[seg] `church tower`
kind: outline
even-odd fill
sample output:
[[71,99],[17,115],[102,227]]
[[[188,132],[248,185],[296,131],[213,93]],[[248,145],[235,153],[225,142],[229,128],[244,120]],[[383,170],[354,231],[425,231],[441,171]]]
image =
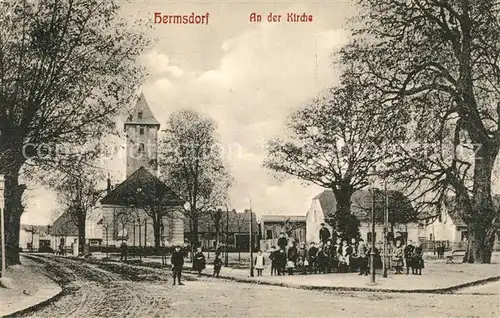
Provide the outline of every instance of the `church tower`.
[[157,144],[158,132],[160,125],[151,111],[143,93],[141,93],[134,108],[124,124],[124,130],[126,134],[126,151],[127,155],[126,162],[126,179],[142,166],[150,171],[153,175],[157,176]]

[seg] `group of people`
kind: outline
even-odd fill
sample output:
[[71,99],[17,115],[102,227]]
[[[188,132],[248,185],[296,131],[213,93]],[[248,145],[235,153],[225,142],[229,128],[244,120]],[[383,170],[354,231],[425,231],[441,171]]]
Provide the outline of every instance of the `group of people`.
[[[323,222],[319,235],[320,243],[311,242],[308,249],[305,243],[301,243],[298,248],[296,241],[289,245],[285,233],[281,233],[277,243],[278,247],[273,246],[270,253],[271,267],[271,275],[283,275],[287,273],[292,276],[297,271],[303,274],[312,273],[316,274],[337,272],[341,273],[354,272],[359,272],[359,275],[368,275],[370,268],[369,258],[372,253],[371,249],[361,238],[357,239],[353,238],[349,240],[343,237],[341,233],[336,233],[334,240]],[[421,271],[424,267],[423,252],[420,246],[413,246],[411,242],[405,247],[402,238],[396,238],[393,244],[388,244],[385,270],[394,268],[396,274],[402,274],[405,266],[408,274],[411,267],[413,274],[421,275]],[[381,259],[379,251],[375,248],[374,253],[376,261],[375,267],[379,264]]]
[[[320,240],[318,244],[311,242],[307,248],[305,243],[300,243],[297,248],[297,241],[290,244],[284,233],[281,233],[277,243],[278,247],[272,246],[269,257],[271,261],[271,275],[293,275],[295,271],[304,274],[312,273],[317,274],[337,272],[341,273],[354,272],[359,272],[359,275],[368,275],[370,271],[370,256],[374,254],[374,268],[382,268],[380,254],[377,248],[372,251],[362,238],[355,238],[347,239],[340,233],[335,233],[333,238],[323,222],[319,234]],[[424,264],[422,247],[413,245],[411,241],[405,246],[402,237],[397,237],[393,242],[388,242],[384,267],[386,271],[394,267],[395,274],[403,274],[403,270],[406,266],[406,275],[412,269],[412,274],[421,275]],[[173,267],[174,284],[182,285],[181,276],[185,253],[177,245],[170,260]],[[200,247],[193,256],[193,270],[198,272],[199,277],[206,266],[206,259]],[[252,261],[258,277],[262,275],[267,260],[261,250]],[[222,248],[217,248],[215,255],[213,276],[218,278],[223,262],[221,258]]]

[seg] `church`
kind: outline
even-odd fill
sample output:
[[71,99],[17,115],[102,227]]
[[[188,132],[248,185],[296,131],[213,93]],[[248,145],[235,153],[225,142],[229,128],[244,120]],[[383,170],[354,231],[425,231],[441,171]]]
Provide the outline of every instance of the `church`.
[[113,187],[108,177],[107,193],[100,201],[100,219],[98,223],[102,231],[102,246],[119,246],[124,241],[130,246],[163,246],[180,245],[184,244],[184,224],[182,212],[184,202],[167,186],[158,178],[159,174],[157,161],[158,153],[157,149],[160,124],[156,119],[149,106],[143,93],[141,93],[134,108],[124,124],[124,130],[126,134],[126,179],[121,183]]

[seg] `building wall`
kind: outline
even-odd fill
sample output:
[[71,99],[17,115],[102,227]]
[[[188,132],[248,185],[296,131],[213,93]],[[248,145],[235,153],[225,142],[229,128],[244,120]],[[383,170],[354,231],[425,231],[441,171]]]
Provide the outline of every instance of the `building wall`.
[[[266,221],[268,222],[262,222],[262,233],[263,239],[277,239],[282,231],[286,233],[286,229],[284,226],[284,222],[272,222]],[[306,241],[306,230],[307,222],[291,222],[290,225],[297,228],[292,229],[291,238],[296,239],[300,241]]]
[[[156,171],[152,165],[151,159],[157,159],[157,127],[153,125],[126,124],[127,141],[127,145],[126,176],[128,177],[136,171],[142,166],[143,166],[155,175],[156,175]],[[139,145],[144,144],[144,152],[139,154]],[[144,135],[139,135],[142,128],[144,131]]]
[[[127,209],[117,206],[106,206],[101,207],[105,222],[95,231],[101,231],[102,242],[103,246],[117,246],[121,245],[122,240],[118,237],[125,233],[127,238],[126,242],[128,246],[154,246],[154,235],[153,220],[140,209]],[[166,246],[179,244],[180,245],[184,243],[184,220],[178,211],[174,219],[165,217],[163,221],[164,227],[164,242]],[[122,212],[134,216],[129,219],[117,217]],[[141,216],[141,223],[139,226],[137,215]],[[106,227],[108,227],[107,236],[106,235]],[[144,218],[147,221],[144,223]],[[116,217],[115,221],[112,220]]]
[[[314,199],[312,202],[310,207],[307,213],[306,220],[306,243],[308,244],[311,242],[319,242],[319,232],[321,225],[324,221],[324,215],[318,199]],[[327,223],[326,226],[332,233],[332,228]]]
[[[419,237],[425,236],[426,232],[425,228],[418,227],[418,224],[413,223],[406,225],[397,225],[392,229],[395,236],[397,232],[407,232],[408,236],[407,241],[413,241],[415,245],[419,241]],[[371,224],[368,222],[361,222],[360,227],[360,234],[363,239],[368,243],[368,235],[371,231]],[[376,224],[375,229],[375,233],[376,243],[382,244],[383,234],[383,224]],[[391,231],[390,226],[388,231]]]

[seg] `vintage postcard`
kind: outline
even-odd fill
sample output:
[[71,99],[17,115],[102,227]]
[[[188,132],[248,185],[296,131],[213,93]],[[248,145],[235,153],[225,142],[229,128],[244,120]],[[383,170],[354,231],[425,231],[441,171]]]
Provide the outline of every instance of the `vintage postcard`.
[[0,0],[0,238],[1,246],[0,317],[500,317],[500,4],[499,0],[114,0]]

